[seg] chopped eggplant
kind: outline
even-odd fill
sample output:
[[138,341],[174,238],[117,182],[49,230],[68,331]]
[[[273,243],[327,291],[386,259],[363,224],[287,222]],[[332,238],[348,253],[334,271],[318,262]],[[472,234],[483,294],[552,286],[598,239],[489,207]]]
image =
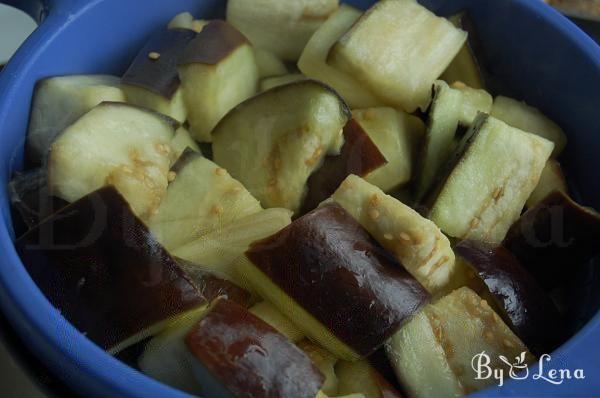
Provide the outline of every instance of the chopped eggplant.
[[190,313],[178,320],[170,324],[168,328],[151,339],[138,359],[138,365],[140,370],[145,374],[165,384],[190,394],[199,395],[202,393],[200,385],[196,380],[193,374],[191,365],[188,360],[187,353],[187,348],[184,340],[186,336],[195,324],[206,314],[208,306],[204,306]]
[[73,75],[48,78],[40,81],[36,85],[32,108],[30,115],[29,129],[27,139],[27,152],[29,160],[36,164],[41,164],[46,161],[46,157],[52,143],[61,132],[94,107],[104,101],[125,102],[125,98],[120,85],[119,77],[104,75]]
[[312,35],[323,23],[333,13],[337,10],[340,0],[257,0],[253,1],[243,0],[229,0],[227,7],[227,21],[241,31],[255,46],[272,52],[282,59],[290,61],[296,61]]
[[554,157],[559,155],[563,150],[567,143],[567,139],[564,132],[558,125],[548,118],[537,109],[519,101],[507,97],[499,96],[494,100],[491,115],[496,118],[501,120],[511,126],[527,132],[535,134],[553,142],[555,146],[553,153]]
[[543,170],[538,184],[526,202],[527,208],[531,208],[539,203],[554,191],[561,191],[568,195],[568,189],[566,180],[559,162],[553,159],[550,159]]
[[91,110],[64,131],[53,144],[50,151],[48,165],[48,185],[52,194],[69,202],[73,202],[89,193],[106,185],[114,185],[125,197],[137,215],[144,216],[156,210],[167,188],[169,167],[172,153],[169,143],[173,137],[177,124],[174,120],[154,112],[126,104],[104,102]]
[[220,297],[224,297],[241,305],[248,308],[255,301],[252,293],[230,281],[228,276],[217,271],[208,272],[204,266],[179,258],[175,257],[178,264],[182,269],[192,280],[200,292],[207,301],[211,302]]
[[[291,223],[291,212],[286,209],[273,208],[262,211],[238,218],[219,226],[196,239],[184,245],[173,250],[174,255],[194,262],[205,271],[221,274],[224,278],[232,281],[243,287],[251,290],[245,281],[241,279],[235,270],[236,261],[249,247],[251,243],[272,235],[276,233]],[[178,224],[174,221],[173,225]]]
[[258,48],[254,48],[255,59],[257,64],[258,71],[258,75],[260,79],[264,79],[270,77],[286,75],[288,71],[284,63],[274,54],[268,51]]
[[268,302],[264,301],[255,305],[249,309],[250,312],[274,328],[291,341],[295,343],[301,341],[305,336],[303,332],[299,330],[287,316],[283,314]]
[[311,342],[310,340],[305,339],[297,343],[297,345],[301,350],[305,352],[325,377],[325,381],[321,387],[321,392],[329,396],[335,396],[339,395],[338,390],[338,380],[334,366],[335,366],[338,360],[335,356],[324,349]]
[[550,288],[563,284],[568,275],[572,275],[575,267],[593,258],[600,253],[598,242],[600,235],[600,214],[589,208],[579,205],[563,192],[555,191],[548,196],[534,207],[525,212],[521,217],[511,228],[503,244],[536,278],[543,286]]
[[190,279],[179,267],[175,261],[153,237],[143,222],[134,215],[125,199],[112,187],[106,187],[90,194],[57,212],[21,238],[14,244],[27,270],[40,289],[65,318],[95,343],[113,354],[159,332],[175,319],[185,313],[204,305],[206,301]]
[[216,231],[231,222],[262,210],[257,200],[237,181],[230,176],[225,169],[221,168],[198,153],[188,150],[180,158],[171,170],[172,181],[169,185],[165,195],[157,210],[148,220],[148,225],[159,241],[169,250],[174,252],[178,256],[191,261],[211,265],[201,257],[190,256],[185,252],[179,253],[177,249],[211,232]]
[[335,89],[352,108],[365,108],[378,106],[383,103],[372,93],[348,74],[333,67],[327,63],[327,57],[330,49],[335,43],[361,16],[361,12],[350,6],[342,4],[336,12],[325,21],[312,37],[304,49],[298,63],[298,67],[303,74],[310,78],[321,81]]
[[301,74],[286,74],[284,75],[271,77],[263,79],[260,83],[260,91],[266,91],[273,88],[295,82],[306,80],[305,76]]
[[177,68],[177,64],[187,45],[197,34],[189,29],[170,29],[162,28],[152,35],[137,55],[121,79],[122,86],[127,102],[137,106],[144,107],[169,116],[182,123],[186,121],[187,113],[183,98],[183,93]]
[[333,66],[348,73],[389,104],[409,112],[414,112],[417,108],[426,109],[430,101],[431,86],[452,61],[465,42],[467,34],[454,26],[446,19],[438,17],[414,0],[383,0],[378,2],[361,17],[337,42],[332,48],[328,56],[328,62]]
[[420,144],[425,132],[425,126],[419,118],[391,108],[371,108],[353,111],[354,117],[373,141],[388,161],[386,165],[366,175],[365,180],[386,192],[394,191],[411,180],[413,172],[413,164],[417,153],[416,149]]
[[458,290],[428,306],[397,333],[392,338],[386,346],[388,355],[407,394],[412,397],[462,396],[487,386],[495,382],[493,378],[477,378],[471,365],[476,355],[485,352],[490,358],[489,366],[493,369],[502,369],[506,375],[513,369],[510,365],[516,360],[515,369],[523,369],[535,359],[525,346],[503,322],[487,303],[471,290],[465,287]]
[[187,29],[192,30],[192,25],[194,20],[194,16],[189,12],[186,11],[176,15],[176,16],[171,19],[167,26],[168,29]]
[[457,55],[442,75],[442,79],[449,83],[460,81],[475,89],[486,89],[486,84],[484,70],[479,49],[481,48],[479,41],[479,37],[474,27],[470,16],[465,12],[461,13],[448,19],[456,26],[467,32],[468,36],[467,40]]
[[344,126],[344,143],[339,155],[332,155],[325,158],[323,165],[310,176],[307,183],[308,189],[301,213],[306,213],[314,209],[323,201],[331,196],[348,175],[353,174],[364,176],[387,164],[386,159],[358,122],[353,119]]
[[188,110],[188,119],[192,136],[197,140],[203,142],[211,142],[211,131],[223,116],[242,101],[255,94],[258,82],[258,72],[253,50],[245,37],[232,26],[222,21],[214,20],[204,27],[188,45],[179,60],[179,74],[183,90],[185,104]]
[[307,335],[339,358],[354,360],[373,352],[428,300],[428,294],[418,282],[414,279],[384,250],[370,236],[343,208],[336,204],[329,204],[303,216],[275,235],[253,244],[246,254],[250,262],[238,269],[257,291],[291,319]]
[[201,387],[203,396],[249,398],[289,397],[308,398],[315,398],[324,380],[324,376],[306,354],[273,328],[237,304],[226,300],[217,300],[206,315],[195,325],[184,341],[189,349],[194,372],[198,380],[203,383]]
[[366,398],[402,398],[402,395],[365,360],[361,360],[356,362],[340,361],[335,365],[335,370],[338,380],[338,394],[343,395],[355,393],[360,393]]
[[21,217],[27,228],[32,228],[39,224],[39,222],[68,204],[68,202],[52,196],[49,192],[47,182],[47,171],[44,167],[32,171],[16,175],[11,181],[8,187],[8,191],[12,207],[17,210]]
[[392,253],[397,259],[429,292],[434,293],[447,283],[454,267],[454,256],[448,240],[434,223],[422,217],[415,211],[357,176],[350,175],[341,185],[331,198],[338,203],[356,219],[381,245]]
[[454,247],[455,252],[464,262],[473,276],[483,282],[485,290],[478,294],[494,307],[514,333],[522,340],[533,353],[538,356],[553,351],[562,341],[564,327],[561,322],[561,317],[549,296],[540,286],[532,275],[528,273],[513,255],[506,249],[502,247],[494,247],[481,242],[463,241]]
[[300,208],[305,191],[307,181],[312,172],[318,168],[327,154],[338,154],[343,142],[342,138],[343,128],[350,117],[348,108],[338,95],[327,86],[312,80],[308,80],[277,87],[258,95],[241,104],[233,110],[218,124],[213,133],[213,150],[215,162],[224,167],[248,189],[266,207],[283,207],[297,212]]
[[486,91],[482,89],[476,89],[468,86],[461,82],[457,81],[452,83],[451,88],[460,91],[462,95],[462,100],[461,115],[459,121],[460,125],[466,127],[470,127],[473,123],[479,113],[485,113],[490,114],[493,106],[493,97]]
[[449,174],[444,178],[433,196],[435,198],[429,216],[444,232],[452,237],[484,241],[497,244],[501,243],[511,225],[519,216],[527,199],[536,187],[543,169],[554,147],[550,141],[509,126],[499,120],[484,114],[480,114],[449,163]]
[[427,130],[419,162],[419,174],[416,192],[416,198],[419,203],[428,192],[433,184],[440,170],[452,153],[454,149],[454,140],[456,131],[462,114],[463,98],[460,91],[452,89],[443,81],[436,81],[433,87],[433,100],[429,114]]
[[170,145],[173,152],[172,162],[176,161],[185,151],[188,148],[196,152],[201,153],[198,145],[192,137],[187,129],[183,127],[179,127],[181,128],[177,129],[174,136],[171,140]]

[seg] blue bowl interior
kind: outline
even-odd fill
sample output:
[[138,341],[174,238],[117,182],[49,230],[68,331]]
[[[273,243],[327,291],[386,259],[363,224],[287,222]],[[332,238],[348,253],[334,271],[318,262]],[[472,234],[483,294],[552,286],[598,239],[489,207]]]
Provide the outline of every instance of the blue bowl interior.
[[[600,147],[600,120],[596,114],[600,107],[600,51],[594,43],[565,19],[539,2],[530,0],[480,1],[474,0],[421,0],[423,4],[441,15],[449,15],[466,7],[473,18],[485,50],[484,56],[495,81],[494,92],[524,100],[540,109],[563,127],[570,140],[562,160],[577,198],[583,203],[600,209],[600,186],[597,182],[600,163],[596,152]],[[30,11],[49,16],[7,67],[0,80],[0,129],[2,136],[0,151],[0,186],[6,186],[11,173],[23,166],[23,147],[34,83],[43,77],[79,73],[122,73],[150,33],[176,13],[188,10],[205,18],[223,16],[225,0],[147,0],[100,0],[83,4],[76,0],[61,0],[54,9],[44,8],[41,2],[27,2]],[[139,375],[106,355],[86,340],[63,320],[35,288],[17,259],[9,239],[12,229],[9,205],[5,190],[0,190],[0,216],[6,228],[0,230],[0,246],[6,254],[0,269],[0,304],[24,339],[34,342],[32,347],[69,382],[92,395],[122,395],[177,396],[181,394]],[[600,286],[600,275],[591,264],[572,274],[572,288],[568,294],[570,326],[574,333],[593,317],[600,306],[600,295],[594,293]],[[588,348],[589,343],[599,337],[598,319],[594,319],[574,338],[555,354],[554,363],[583,367],[590,373],[600,372],[599,356],[600,348]],[[592,391],[600,391],[600,381],[588,379],[585,384],[566,383],[560,386],[522,382],[509,384],[501,389],[482,392],[487,396],[500,394],[518,396],[534,392],[541,397],[547,394],[588,394]],[[364,9],[373,2],[366,0],[352,0],[346,2]]]

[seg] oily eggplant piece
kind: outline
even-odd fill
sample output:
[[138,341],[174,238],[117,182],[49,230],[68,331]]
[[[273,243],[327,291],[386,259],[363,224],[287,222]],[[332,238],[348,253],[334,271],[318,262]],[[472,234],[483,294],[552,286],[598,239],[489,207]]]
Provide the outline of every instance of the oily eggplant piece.
[[254,48],[255,61],[257,65],[258,71],[258,77],[263,80],[266,78],[286,75],[289,73],[287,68],[282,60],[274,54],[272,52],[258,48]]
[[333,67],[327,63],[327,57],[331,48],[335,43],[362,15],[360,11],[346,4],[342,4],[319,28],[313,35],[305,47],[298,62],[298,67],[305,76],[322,82],[330,86],[337,91],[352,109],[378,106],[382,104],[381,100],[377,99],[375,95],[348,74]]
[[479,113],[490,113],[492,109],[494,100],[491,94],[484,90],[471,87],[461,82],[453,82],[450,86],[452,89],[457,90],[462,94],[462,100],[461,113],[459,121],[459,128],[469,128],[473,123]]
[[526,203],[527,208],[531,208],[539,203],[554,191],[561,191],[568,195],[568,188],[566,179],[561,166],[559,162],[553,159],[549,159],[544,168],[537,186],[528,199]]
[[187,113],[183,98],[183,94],[177,68],[178,62],[187,45],[196,35],[194,31],[187,29],[175,29],[161,28],[151,36],[135,58],[121,79],[127,102],[139,106],[148,108],[171,117],[180,122],[185,122]]
[[196,377],[201,383],[204,396],[248,398],[291,397],[306,398],[314,398],[324,381],[324,377],[307,355],[273,328],[240,306],[228,300],[220,299],[215,302],[207,314],[194,326],[185,339],[190,355]]
[[366,398],[403,398],[402,394],[383,377],[367,360],[363,360],[352,362],[342,360],[337,362],[334,369],[338,379],[338,394],[343,395],[357,393],[361,393]]
[[251,293],[232,282],[228,280],[226,276],[222,276],[217,273],[206,271],[204,267],[189,261],[175,257],[178,264],[181,268],[191,279],[195,284],[198,289],[208,302],[211,302],[219,297],[224,297],[245,307],[249,307],[253,298]]
[[413,278],[338,204],[327,204],[298,219],[275,235],[253,244],[246,254],[251,263],[239,270],[263,297],[276,306],[312,339],[340,358],[355,360],[374,351],[429,299],[429,295],[417,281]]
[[479,37],[472,20],[466,11],[448,18],[457,27],[467,32],[468,36],[467,40],[459,52],[442,75],[442,79],[449,83],[460,81],[475,89],[483,89],[487,88],[488,73],[484,67],[482,48]]
[[449,87],[448,84],[442,81],[436,81],[433,87],[433,98],[429,113],[427,130],[419,159],[417,186],[416,187],[416,197],[417,201],[421,201],[432,185],[440,169],[451,155],[454,148],[454,139],[461,115],[463,102],[462,96],[460,92]]
[[351,26],[331,48],[327,61],[334,67],[347,73],[364,85],[387,104],[411,113],[418,109],[425,110],[431,99],[430,95],[431,87],[458,53],[467,38],[467,33],[453,26],[447,19],[438,17],[414,0],[383,0],[376,3]]
[[293,74],[287,74],[276,76],[269,77],[261,80],[260,85],[260,92],[266,91],[273,88],[295,82],[305,80],[306,78],[304,75],[297,73]]
[[192,137],[187,129],[183,127],[179,127],[176,131],[173,137],[170,142],[170,145],[173,152],[172,161],[171,160],[172,166],[179,158],[188,148],[196,152],[201,153],[200,149],[198,145]]
[[313,34],[327,19],[338,8],[339,0],[262,0],[255,1],[241,0],[229,0],[227,4],[227,21],[237,28],[251,41],[254,46],[270,51],[282,59],[295,62]]
[[493,117],[480,113],[470,130],[461,141],[455,154],[449,159],[447,168],[448,172],[433,192],[433,204],[429,213],[429,218],[438,225],[443,232],[454,238],[485,241],[495,244],[501,243],[510,227],[518,218],[528,198],[536,187],[543,169],[555,146],[548,140],[512,127]]
[[248,189],[261,203],[264,208],[280,207],[289,209],[296,213],[300,210],[305,193],[307,180],[314,171],[318,169],[327,154],[339,154],[343,141],[343,128],[351,117],[347,106],[335,91],[321,83],[313,80],[306,80],[277,87],[262,93],[244,102],[227,114],[219,123],[213,132],[213,150],[215,162],[226,169]]
[[481,242],[469,241],[463,241],[454,247],[455,252],[469,268],[476,278],[482,281],[487,290],[481,294],[484,299],[488,299],[489,304],[498,309],[498,312],[513,331],[535,355],[539,356],[543,354],[552,352],[562,342],[563,330],[562,319],[551,299],[534,278],[507,249],[501,246],[495,247]]
[[[417,153],[417,148],[421,146],[422,139],[425,134],[425,125],[418,117],[387,107],[372,108],[353,110],[353,116],[379,149],[387,160],[387,164],[371,172],[365,176],[365,180],[386,192],[395,190],[409,182],[413,176],[413,166]],[[361,176],[360,174],[352,173]]]
[[148,225],[159,242],[179,257],[202,264],[206,263],[198,258],[190,257],[186,254],[177,252],[177,249],[218,229],[238,219],[262,211],[259,202],[237,181],[230,176],[227,171],[204,157],[200,153],[190,150],[186,150],[170,170],[171,180],[157,211],[148,220]]
[[114,353],[158,332],[175,318],[206,303],[199,291],[164,248],[156,241],[142,221],[135,216],[127,202],[114,187],[106,187],[92,193],[59,211],[22,237],[14,244],[29,274],[51,303],[78,329],[102,348]]
[[196,141],[205,142],[212,142],[211,132],[222,117],[238,104],[256,93],[258,81],[258,69],[255,61],[254,52],[245,36],[228,23],[218,20],[214,20],[209,22],[195,38],[191,40],[179,60],[179,75],[181,80],[185,105],[188,111],[188,120],[190,127],[190,132]]
[[103,102],[84,115],[62,133],[52,145],[48,161],[48,185],[52,194],[69,202],[76,201],[87,194],[107,185],[114,185],[131,205],[135,213],[142,218],[156,211],[167,188],[169,168],[172,154],[170,142],[178,126],[175,120],[147,109],[121,103]]
[[414,210],[391,196],[387,195],[377,187],[354,175],[350,175],[332,196],[332,200],[342,206],[357,221],[415,277],[430,293],[435,294],[447,284],[454,269],[455,258],[450,246],[450,242],[433,222],[423,217]]
[[45,164],[50,146],[60,133],[86,113],[99,104],[106,101],[119,102],[125,102],[125,97],[118,77],[109,75],[68,75],[48,78],[41,80],[36,84],[34,97],[30,114],[29,126],[26,144],[28,160],[35,165]]
[[348,175],[353,174],[360,176],[365,176],[386,164],[387,160],[369,136],[355,119],[351,119],[346,125],[343,132],[344,142],[339,155],[327,156],[323,162],[322,166],[310,176],[307,183],[308,189],[301,213],[306,213],[314,209],[324,200],[331,196]]
[[534,207],[525,212],[517,222],[511,227],[503,244],[544,287],[549,288],[555,287],[564,283],[566,278],[573,273],[573,267],[585,262],[600,254],[600,247],[598,243],[600,236],[600,215],[592,209],[581,206],[563,192],[555,191],[548,196]]
[[44,167],[27,172],[19,173],[10,181],[8,188],[11,204],[21,217],[27,228],[34,228],[40,221],[68,204],[67,202],[51,195],[48,189],[47,182],[47,171]]
[[492,378],[477,378],[472,366],[475,356],[483,352],[489,355],[491,369],[502,369],[507,375],[510,368],[500,357],[514,364],[516,372],[535,360],[527,348],[485,301],[469,288],[463,287],[427,306],[391,338],[386,345],[386,351],[406,394],[411,397],[423,398],[436,397],[462,396],[488,386],[496,381]]
[[555,145],[552,155],[554,157],[558,156],[564,149],[567,143],[567,138],[565,132],[553,121],[546,116],[539,110],[523,102],[503,96],[499,96],[495,98],[490,115],[502,121],[511,126],[539,136],[553,142]]

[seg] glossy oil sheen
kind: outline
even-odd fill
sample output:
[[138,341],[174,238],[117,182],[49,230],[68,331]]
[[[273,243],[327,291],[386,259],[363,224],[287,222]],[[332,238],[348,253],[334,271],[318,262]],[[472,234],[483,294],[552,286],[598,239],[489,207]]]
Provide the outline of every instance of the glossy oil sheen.
[[[600,208],[600,187],[597,183],[600,160],[597,155],[600,148],[600,121],[598,117],[600,84],[600,50],[594,42],[566,19],[540,1],[526,0],[421,0],[422,4],[443,15],[449,15],[467,6],[477,28],[494,76],[505,84],[499,93],[516,96],[541,109],[565,129],[569,140],[565,155],[565,167],[584,204]],[[43,24],[31,36],[0,75],[0,185],[6,186],[10,173],[22,167],[24,140],[34,84],[43,77],[80,73],[123,73],[148,37],[161,24],[166,24],[177,13],[190,10],[198,17],[208,18],[223,14],[225,0],[147,0],[140,6],[140,0],[0,0],[26,11]],[[186,395],[165,386],[127,367],[91,343],[54,310],[29,277],[15,252],[8,198],[4,189],[0,191],[0,306],[32,351],[62,379],[86,396],[160,397],[182,397]],[[554,353],[550,365],[585,369],[586,375],[600,374],[600,346],[596,343],[600,337],[600,317],[594,317],[600,303],[598,272],[591,266],[577,298],[584,322],[593,318],[576,336]],[[534,380],[510,382],[503,387],[479,392],[477,396],[587,396],[600,390],[600,377],[587,377],[585,381],[568,381],[558,386]],[[350,0],[350,4],[364,9],[374,3],[370,0]]]
[[188,348],[195,358],[237,398],[273,398],[277,397],[314,398],[325,380],[324,376],[306,354],[285,337],[269,325],[239,305],[231,301],[222,299],[214,304],[208,314],[200,320],[187,336],[185,340]]
[[[133,61],[131,65],[123,76],[122,81],[123,83],[141,87],[169,99],[174,95],[180,85],[180,81],[177,67],[181,54],[184,52],[187,45],[196,35],[194,31],[186,29],[168,29],[164,27],[155,32],[148,40]],[[157,59],[150,59],[149,54],[154,51],[161,56]]]
[[454,247],[455,254],[462,258],[482,280],[501,310],[499,315],[504,315],[505,321],[530,350],[538,357],[555,349],[562,342],[564,330],[564,322],[551,299],[534,278],[505,247],[492,247],[481,242],[469,241],[463,241]]
[[134,215],[125,199],[111,186],[92,193],[52,215],[17,241],[15,245],[28,272],[51,303],[76,327],[90,339],[103,348],[108,349],[164,320],[168,319],[204,304],[205,300],[191,280],[162,246],[156,241],[142,221]]
[[350,214],[337,204],[327,204],[301,217],[275,235],[253,244],[245,254],[255,266],[338,338],[360,355],[369,355],[382,345],[409,317],[417,312],[429,299],[428,293],[401,265],[374,240]]

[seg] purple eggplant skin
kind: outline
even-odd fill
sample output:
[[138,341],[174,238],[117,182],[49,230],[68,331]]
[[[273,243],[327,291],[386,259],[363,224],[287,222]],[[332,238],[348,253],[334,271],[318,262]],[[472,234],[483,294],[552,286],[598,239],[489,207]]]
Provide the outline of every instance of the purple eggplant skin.
[[193,64],[197,63],[209,65],[216,65],[232,53],[241,46],[250,44],[247,38],[234,27],[225,21],[219,20],[212,20],[189,43],[179,59],[179,65]]
[[[121,80],[122,84],[131,85],[143,88],[159,95],[167,99],[171,99],[179,87],[180,83],[177,67],[180,58],[189,42],[196,36],[196,32],[186,29],[173,29],[161,28],[152,35],[133,61]],[[151,52],[160,55],[155,59],[150,57]]]
[[133,337],[162,321],[207,303],[192,281],[180,268],[172,257],[155,239],[142,221],[135,216],[126,200],[112,187],[106,187],[92,193],[57,212],[18,240],[15,246],[29,274],[51,303],[78,329],[102,348],[111,350],[125,340]]
[[377,349],[429,300],[429,294],[397,261],[374,240],[350,214],[337,204],[327,204],[301,217],[275,235],[253,244],[245,254],[254,265],[338,338],[360,355],[367,356]]
[[276,330],[241,306],[229,300],[219,299],[212,306],[208,314],[202,318],[186,337],[185,342],[193,357],[234,396],[238,398],[260,398],[283,397],[314,398],[325,380],[324,376],[306,354]]
[[455,252],[485,284],[495,303],[490,303],[499,309],[500,314],[515,333],[535,355],[540,356],[545,353],[550,353],[563,342],[564,334],[564,327],[563,320],[553,302],[548,295],[535,279],[505,247],[494,247],[482,242],[470,241],[462,241],[453,248]]
[[40,221],[68,204],[69,203],[50,194],[47,183],[47,169],[43,167],[26,172],[16,174],[9,184],[8,189],[12,207],[20,217],[24,224],[26,229],[34,228]]
[[545,288],[550,289],[564,284],[574,272],[574,268],[590,260],[600,254],[600,215],[594,211],[578,204],[563,192],[555,191],[550,194],[540,203],[523,214],[511,228],[508,233],[503,245],[516,256],[519,261],[524,265]]
[[308,191],[303,204],[301,214],[305,214],[314,209],[324,200],[330,197],[350,174],[354,174],[363,177],[375,170],[387,164],[387,160],[361,126],[356,120],[351,119],[344,128],[343,135],[345,140],[339,155],[326,157],[321,167],[310,176],[307,183]]

